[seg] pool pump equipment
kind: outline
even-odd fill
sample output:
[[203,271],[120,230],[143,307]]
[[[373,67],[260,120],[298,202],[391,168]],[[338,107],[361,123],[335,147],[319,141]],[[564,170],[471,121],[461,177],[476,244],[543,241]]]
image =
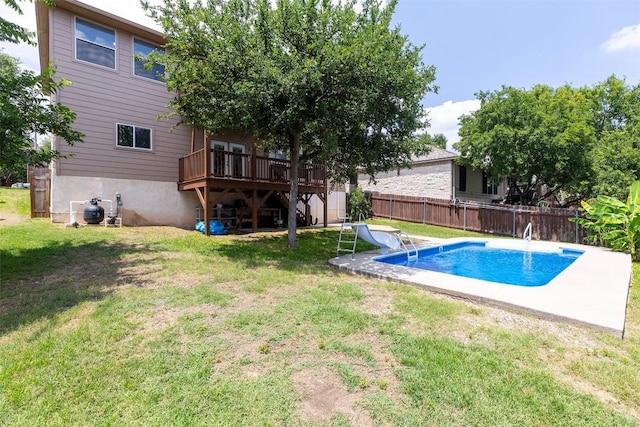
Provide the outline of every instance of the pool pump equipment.
[[[99,225],[104,221],[105,226],[122,226],[122,200],[121,196],[118,192],[116,195],[116,211],[114,212],[114,205],[112,200],[103,199],[99,197],[95,197],[91,199],[80,201],[70,201],[70,222],[64,225],[67,227],[73,227],[77,228],[81,225]],[[84,223],[80,224],[76,219],[76,216],[79,212],[79,206],[84,206],[82,211]],[[109,208],[108,215],[105,216],[105,209],[100,204],[109,203]]]
[[99,198],[94,198],[90,200],[89,205],[85,207],[83,213],[83,217],[84,221],[88,224],[100,224],[104,219],[104,208],[97,203],[102,200]]

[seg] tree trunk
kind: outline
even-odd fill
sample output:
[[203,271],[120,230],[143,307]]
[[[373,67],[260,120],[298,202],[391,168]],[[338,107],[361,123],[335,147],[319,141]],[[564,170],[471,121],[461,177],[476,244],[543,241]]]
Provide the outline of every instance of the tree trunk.
[[288,217],[288,246],[294,249],[297,245],[296,233],[297,225],[297,209],[298,187],[298,168],[300,152],[300,134],[297,133],[290,136],[290,180],[291,178],[290,187]]

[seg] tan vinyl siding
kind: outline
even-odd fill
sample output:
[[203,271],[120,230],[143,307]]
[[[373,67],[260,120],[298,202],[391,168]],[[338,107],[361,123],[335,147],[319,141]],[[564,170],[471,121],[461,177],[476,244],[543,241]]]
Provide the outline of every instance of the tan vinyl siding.
[[[190,130],[182,125],[170,133],[169,129],[179,120],[177,116],[169,120],[157,120],[158,114],[167,112],[166,106],[171,98],[163,83],[137,76],[132,73],[133,61],[132,56],[133,36],[122,29],[116,29],[116,71],[75,59],[75,15],[65,10],[53,9],[52,31],[53,35],[52,57],[57,67],[57,75],[74,83],[62,89],[58,96],[58,100],[76,112],[77,118],[73,126],[85,134],[84,142],[70,147],[65,142],[57,145],[61,152],[74,156],[58,161],[57,173],[61,175],[163,181],[178,181],[178,159],[190,152]],[[116,123],[121,123],[152,129],[152,150],[116,147]]]

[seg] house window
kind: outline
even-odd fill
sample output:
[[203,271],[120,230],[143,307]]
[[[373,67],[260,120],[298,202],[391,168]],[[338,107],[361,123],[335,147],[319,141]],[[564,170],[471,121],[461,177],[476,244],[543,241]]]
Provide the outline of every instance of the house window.
[[463,192],[466,191],[467,170],[465,166],[459,166],[459,175],[458,190]]
[[125,124],[117,124],[117,146],[122,147],[126,147],[140,149],[151,150],[152,146],[151,140],[152,134],[151,129]]
[[84,20],[76,17],[75,24],[76,59],[88,62],[113,69],[116,69],[116,44],[115,31],[110,29]]
[[163,81],[163,77],[165,70],[165,66],[157,63],[153,63],[153,67],[148,69],[144,65],[150,62],[145,57],[153,52],[164,53],[164,49],[159,46],[146,42],[134,38],[134,45],[133,49],[134,55],[134,73],[135,75],[159,81]]
[[483,172],[482,177],[482,182],[483,194],[497,195],[498,193],[498,185],[493,182],[489,178],[485,172]]

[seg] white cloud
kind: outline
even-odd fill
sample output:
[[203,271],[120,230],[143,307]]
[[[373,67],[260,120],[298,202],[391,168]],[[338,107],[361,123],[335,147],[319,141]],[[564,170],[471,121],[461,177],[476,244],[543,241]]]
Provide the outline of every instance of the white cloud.
[[426,109],[430,123],[430,127],[428,129],[428,133],[432,135],[439,134],[444,134],[447,139],[447,148],[451,149],[453,144],[459,141],[458,131],[459,127],[459,117],[464,114],[468,114],[480,108],[480,100],[467,100],[458,102],[447,101],[441,105],[434,107],[430,107]]
[[[19,59],[23,67],[30,69],[34,71],[39,71],[39,67],[38,52],[36,47],[27,45],[26,43],[17,44],[6,42],[0,42],[0,49],[5,53],[11,56]],[[18,2],[24,14],[20,15],[12,9],[7,6],[4,2],[0,2],[0,15],[8,21],[21,26],[33,32],[36,30],[35,9],[32,3]]]
[[612,34],[609,39],[604,42],[601,46],[605,51],[609,52],[629,50],[640,50],[640,24],[635,24],[637,25],[628,26]]

